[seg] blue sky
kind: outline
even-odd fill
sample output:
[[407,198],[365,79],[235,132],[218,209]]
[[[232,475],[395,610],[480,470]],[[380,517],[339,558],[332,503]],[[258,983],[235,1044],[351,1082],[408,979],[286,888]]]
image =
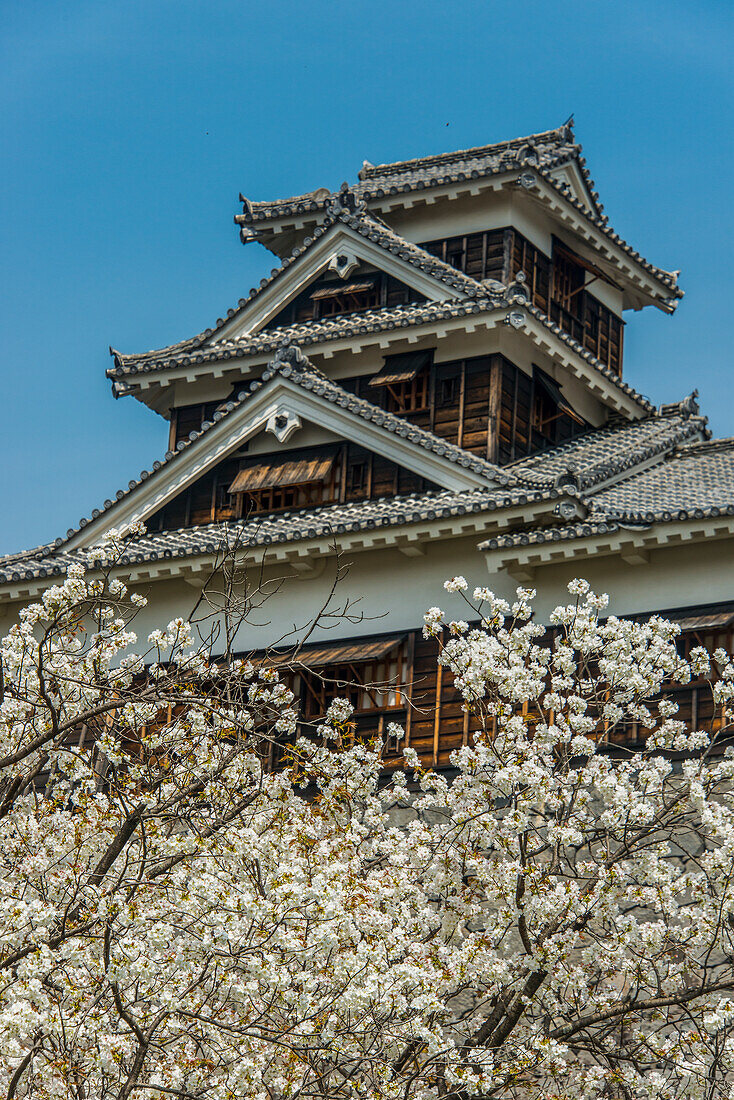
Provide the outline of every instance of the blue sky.
[[206,328],[274,266],[274,258],[258,245],[241,246],[233,222],[239,190],[256,199],[281,197],[354,178],[363,158],[376,162],[471,146],[557,126],[574,112],[578,136],[613,227],[653,263],[680,270],[686,296],[673,319],[652,310],[626,316],[625,375],[656,402],[676,399],[696,388],[716,435],[734,434],[731,338],[732,37],[734,8],[729,1],[636,0],[499,3],[494,0],[372,0],[368,3],[223,0],[1,0],[0,129],[3,155],[1,228],[3,461],[1,553],[29,547],[63,533],[166,450],[167,424],[132,398],[114,402],[105,376],[109,344],[128,352],[161,346]]

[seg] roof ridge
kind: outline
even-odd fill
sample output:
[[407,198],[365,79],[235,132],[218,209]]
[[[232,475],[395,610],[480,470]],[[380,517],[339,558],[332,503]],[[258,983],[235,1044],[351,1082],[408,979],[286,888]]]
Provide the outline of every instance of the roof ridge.
[[558,141],[570,141],[573,137],[571,120],[560,127],[519,137],[442,153],[428,155],[374,165],[365,162],[357,177],[361,181],[396,173],[420,166],[431,166],[459,160],[477,159],[503,149],[511,149],[529,144],[550,143],[552,138]]
[[[555,447],[511,464],[507,469],[514,473],[518,482],[526,484],[558,484],[561,479],[573,479],[581,491],[592,489],[620,474],[627,473],[633,477],[642,465],[657,457],[673,453],[688,436],[705,428],[706,418],[681,415],[681,423],[672,435],[668,426],[673,417],[671,413],[666,418],[655,414],[636,422],[593,428]],[[598,461],[590,466],[582,464],[583,470],[573,460],[573,450],[591,438],[598,440],[612,439],[626,436],[631,436],[621,450],[619,457]],[[532,468],[521,473],[512,468],[531,463],[537,467],[562,457],[565,452],[570,456],[566,471],[543,475],[542,469],[536,477]],[[655,423],[659,429],[642,440],[635,442],[634,433]]]
[[714,453],[734,450],[734,436],[708,439],[696,441],[680,446],[676,450],[676,455],[684,456],[690,454],[694,455],[698,453]]

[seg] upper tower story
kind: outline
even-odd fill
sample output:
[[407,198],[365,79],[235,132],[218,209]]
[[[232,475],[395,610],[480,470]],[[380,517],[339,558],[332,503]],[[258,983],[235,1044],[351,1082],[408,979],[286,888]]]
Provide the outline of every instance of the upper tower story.
[[[539,304],[556,303],[575,317],[580,311],[572,301],[582,288],[620,317],[625,309],[638,310],[649,304],[672,313],[682,293],[677,284],[678,272],[668,272],[646,261],[611,228],[569,121],[557,129],[494,144],[375,166],[365,161],[351,192],[406,240],[422,245],[474,277],[510,281],[523,265]],[[235,218],[244,241],[257,240],[281,257],[290,253],[316,226],[333,193],[321,188],[308,194],[271,202],[251,202],[242,195],[243,213]]]
[[[457,424],[468,419],[469,378],[478,378],[482,391],[503,391],[500,411],[483,413],[479,447],[494,461],[508,461],[619,416],[632,421],[648,414],[650,406],[623,378],[624,311],[652,305],[671,314],[682,294],[676,276],[647,262],[609,227],[569,121],[558,129],[498,144],[381,165],[364,164],[355,183],[268,203],[243,200],[243,213],[236,216],[243,242],[258,241],[280,258],[278,266],[209,329],[169,347],[132,355],[115,352],[110,376],[116,396],[133,395],[170,421],[170,447],[197,430],[219,405],[258,380],[280,346],[297,345],[330,380],[371,403],[435,432],[440,408],[450,409]],[[452,428],[452,442],[465,448],[473,426]],[[493,415],[506,421],[504,448],[490,424]]]

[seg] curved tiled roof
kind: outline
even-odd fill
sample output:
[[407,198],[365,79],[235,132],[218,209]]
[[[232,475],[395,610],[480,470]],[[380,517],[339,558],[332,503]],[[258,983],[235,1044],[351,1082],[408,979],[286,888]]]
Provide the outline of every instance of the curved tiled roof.
[[[379,198],[386,194],[416,189],[457,178],[462,180],[465,172],[476,172],[480,165],[486,171],[476,174],[491,174],[495,171],[514,169],[525,165],[557,167],[573,158],[579,148],[575,143],[570,123],[557,129],[473,148],[378,165],[365,164],[358,174],[358,183],[350,189],[361,199]],[[329,188],[320,188],[313,192],[274,201],[251,201],[241,195],[243,213],[234,220],[244,226],[257,221],[267,221],[283,215],[317,212],[324,209],[335,194]],[[596,205],[598,197],[591,186],[591,196]],[[341,190],[350,188],[344,183]],[[453,169],[452,176],[446,175]]]
[[[348,393],[316,371],[298,349],[284,349],[263,378],[214,416],[218,423],[277,373],[402,435],[418,445],[438,449],[451,461],[470,462],[489,475],[502,477],[503,485],[459,492],[438,490],[408,496],[332,505],[235,522],[150,534],[131,540],[123,564],[215,553],[225,532],[236,533],[241,545],[258,546],[319,538],[381,527],[390,527],[568,497],[589,509],[585,520],[496,536],[480,544],[483,550],[571,540],[679,520],[734,515],[734,440],[704,440],[706,419],[699,416],[690,398],[646,419],[586,433],[564,445],[520,461],[500,472],[493,466]],[[64,540],[0,559],[0,585],[62,574],[71,561],[87,561],[86,550],[65,551]],[[119,500],[213,428],[213,423],[206,423],[190,439],[117,495]]]
[[123,354],[110,346],[117,367],[129,368],[140,362],[147,362],[152,357],[174,357],[178,355],[193,355],[266,289],[274,283],[334,225],[342,223],[363,237],[409,264],[417,270],[432,277],[462,297],[473,298],[504,292],[503,284],[490,280],[480,282],[468,276],[414,244],[405,241],[377,218],[362,210],[352,211],[337,197],[332,210],[307,238],[266,277],[222,317],[218,318],[215,325],[190,338],[163,348],[142,353]]
[[184,348],[179,352],[175,347],[134,355],[115,352],[115,367],[107,370],[107,377],[120,379],[143,373],[162,371],[193,363],[210,362],[233,358],[245,358],[266,351],[275,351],[286,342],[305,346],[374,332],[404,328],[446,318],[463,316],[489,309],[508,308],[511,303],[502,286],[503,293],[485,293],[482,297],[435,302],[404,304],[270,329],[209,345]]
[[573,479],[581,490],[587,490],[648,462],[659,455],[670,452],[684,442],[706,434],[707,419],[698,415],[698,408],[688,400],[669,407],[665,415],[654,415],[638,421],[592,429],[556,447],[517,461],[504,468],[519,483],[537,486],[555,484],[562,478]]
[[[636,263],[671,291],[669,309],[674,308],[674,301],[684,295],[677,283],[677,273],[664,270],[646,260],[611,227],[598,198],[570,124],[555,130],[488,146],[378,166],[369,166],[360,173],[360,181],[352,189],[353,196],[366,203],[377,202],[387,196],[525,169],[530,173],[525,183],[532,188],[531,174],[535,172],[566,201]],[[322,191],[273,202],[251,202],[243,197],[243,213],[234,218],[240,226],[243,240],[254,239],[253,227],[283,216],[323,211],[334,194]],[[572,195],[568,187],[554,178],[551,172],[569,162],[575,162],[587,184],[592,202],[592,210]]]
[[[555,490],[532,490],[511,487],[479,489],[457,492],[445,490],[323,506],[315,509],[281,513],[172,531],[150,533],[128,540],[120,565],[213,554],[221,548],[223,540],[236,538],[239,546],[260,547],[282,543],[304,541],[381,528],[386,528],[498,510],[530,502],[556,498],[561,494]],[[10,555],[0,561],[0,584],[17,583],[34,579],[62,575],[73,561],[89,562],[91,552],[83,549],[64,551],[57,541],[28,554]]]
[[591,511],[585,521],[552,528],[548,527],[498,536],[483,543],[482,549],[506,548],[572,540],[629,529],[644,529],[659,524],[734,515],[734,439],[701,441],[675,449],[656,464],[642,470],[586,499]]
[[467,299],[454,299],[448,302],[404,305],[394,309],[379,309],[317,322],[307,322],[278,329],[265,330],[233,340],[219,341],[207,348],[190,342],[178,351],[176,346],[135,355],[125,355],[111,349],[116,365],[107,371],[107,376],[115,382],[141,374],[163,371],[192,363],[242,358],[265,351],[275,350],[285,342],[309,345],[366,333],[412,326],[452,317],[458,317],[517,306],[526,310],[568,347],[648,413],[655,408],[649,400],[638,392],[537,308],[529,303],[517,283],[508,288],[499,283],[490,285],[480,283],[481,294]]

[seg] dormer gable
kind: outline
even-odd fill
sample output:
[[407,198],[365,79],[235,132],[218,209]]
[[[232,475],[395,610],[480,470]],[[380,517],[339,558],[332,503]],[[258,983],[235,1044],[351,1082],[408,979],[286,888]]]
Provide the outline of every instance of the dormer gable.
[[582,172],[576,159],[570,159],[567,163],[550,171],[549,176],[563,191],[578,202],[592,217],[600,213],[601,208],[596,202],[586,178]]
[[428,484],[457,491],[506,484],[507,479],[496,465],[470,453],[346,390],[322,375],[296,346],[282,349],[261,379],[216,410],[212,421],[206,421],[187,441],[181,440],[151,472],[145,472],[114,500],[68,533],[66,544],[70,549],[92,546],[109,529],[148,519],[196,484],[228,458],[245,455],[247,443],[264,431],[270,432],[283,448],[306,423],[327,434],[325,439],[349,441],[406,470]]
[[354,298],[357,309],[379,308],[389,296],[404,296],[408,301],[443,301],[480,295],[486,291],[479,283],[414,244],[404,240],[377,219],[341,206],[338,211],[329,215],[313,234],[245,299],[210,331],[201,342],[205,347],[251,335],[275,323],[297,299],[299,308],[311,294],[342,294],[344,308],[349,311],[349,294]]

